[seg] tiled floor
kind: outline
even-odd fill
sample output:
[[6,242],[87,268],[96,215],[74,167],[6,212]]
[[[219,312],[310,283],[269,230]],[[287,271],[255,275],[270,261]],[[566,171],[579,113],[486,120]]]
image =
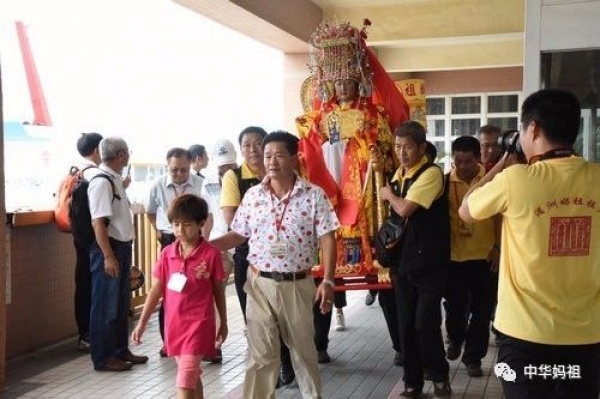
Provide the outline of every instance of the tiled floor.
[[[74,340],[9,362],[5,392],[0,393],[1,398],[42,398],[46,399],[81,398],[173,398],[175,393],[174,380],[176,369],[173,359],[158,357],[160,343],[156,325],[154,320],[147,330],[144,343],[138,347],[132,346],[134,353],[150,355],[150,361],[144,365],[135,366],[133,370],[119,373],[94,372],[88,355],[76,351]],[[339,399],[354,398],[396,398],[403,389],[401,381],[402,369],[392,365],[394,355],[381,310],[377,303],[369,307],[364,304],[365,291],[349,291],[348,296],[348,305],[345,309],[347,329],[342,332],[331,331],[329,352],[333,360],[330,364],[320,366],[323,385],[323,397]],[[203,379],[206,398],[213,399],[227,398],[232,399],[241,398],[241,385],[243,381],[246,355],[246,342],[243,330],[243,321],[233,286],[229,286],[227,297],[230,336],[223,347],[224,361],[220,365],[203,363],[204,370]],[[492,344],[484,364],[484,378],[469,378],[463,365],[456,361],[451,362],[453,398],[502,398],[501,385],[491,370],[496,356],[497,348]],[[300,398],[299,389],[294,385],[277,390],[277,398]],[[431,382],[426,387],[428,397],[433,398]]]

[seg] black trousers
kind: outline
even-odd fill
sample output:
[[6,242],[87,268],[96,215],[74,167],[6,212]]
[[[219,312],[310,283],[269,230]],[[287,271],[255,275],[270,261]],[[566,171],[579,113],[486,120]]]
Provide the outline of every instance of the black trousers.
[[[314,339],[317,351],[323,351],[327,350],[329,341],[328,336],[331,324],[332,315],[334,311],[333,309],[325,314],[321,314],[320,305],[317,301],[313,306],[313,321],[315,332]],[[346,295],[345,291],[334,291],[334,307],[337,309],[347,306]],[[318,287],[322,280],[316,278],[315,283]]]
[[89,339],[90,318],[92,291],[92,275],[90,269],[90,246],[82,244],[74,240],[74,244],[76,252],[75,279],[74,306],[75,318],[79,335],[79,339]]
[[467,365],[476,365],[481,366],[481,360],[486,356],[488,348],[493,295],[492,290],[492,273],[490,269],[490,263],[485,259],[450,263],[448,283],[446,293],[446,318],[445,323],[449,340],[455,345],[459,346],[466,343],[461,361]]
[[394,290],[392,289],[385,289],[381,290],[375,291],[385,319],[387,328],[392,342],[393,348],[396,352],[402,352],[399,333],[398,312]]
[[[507,336],[500,332],[500,345],[498,355],[497,364],[504,363],[516,373],[516,381],[507,381],[501,378],[505,399],[598,399],[600,391],[600,343],[585,345],[549,345],[534,343]],[[578,378],[576,378],[576,371],[572,366],[579,366]],[[543,376],[550,367],[550,375]]]
[[[158,316],[159,326],[159,330],[161,338],[164,342],[164,314],[165,310],[164,309],[165,305],[164,296],[159,311]],[[172,234],[162,233],[159,241],[161,245],[161,251],[167,246],[176,241],[176,237]]]
[[393,345],[393,349],[397,352],[401,352],[401,348],[398,323],[397,308],[394,290],[392,289],[379,290],[371,289],[368,293],[374,297],[378,297],[380,306],[382,310],[388,331]]
[[246,256],[242,256],[236,251],[233,256],[234,264],[234,282],[237,295],[245,322],[246,322],[246,308],[247,296],[244,290],[244,286],[247,280],[247,271],[249,266],[249,262],[247,261]]
[[441,382],[448,378],[449,370],[449,365],[445,358],[441,329],[441,300],[447,283],[447,266],[432,266],[427,269],[395,274],[392,279],[397,304],[400,340],[404,358],[404,373],[403,380],[406,386],[419,390],[424,386],[423,369],[427,369],[434,382]]

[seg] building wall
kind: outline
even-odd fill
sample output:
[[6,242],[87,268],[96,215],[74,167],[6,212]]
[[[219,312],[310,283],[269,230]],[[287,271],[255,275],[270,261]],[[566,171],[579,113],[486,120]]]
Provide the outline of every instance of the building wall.
[[526,8],[524,67],[524,94],[527,95],[539,89],[541,84],[540,57],[541,52],[567,50],[573,50],[591,48],[600,48],[600,0],[577,1],[569,0],[527,0]]
[[508,67],[506,68],[472,69],[468,70],[424,72],[414,72],[410,74],[391,74],[392,78],[396,80],[411,78],[425,79],[425,89],[426,95],[447,95],[461,93],[497,92],[508,91],[521,91],[523,80],[523,67]]
[[75,253],[70,235],[57,232],[56,226],[52,223],[10,228],[10,277],[10,301],[6,309],[6,358],[12,358],[77,335],[73,305]]
[[284,128],[291,133],[296,133],[295,122],[295,118],[303,114],[302,105],[300,99],[300,94],[302,83],[311,75],[307,66],[309,58],[308,52],[300,54],[285,54],[284,59]]

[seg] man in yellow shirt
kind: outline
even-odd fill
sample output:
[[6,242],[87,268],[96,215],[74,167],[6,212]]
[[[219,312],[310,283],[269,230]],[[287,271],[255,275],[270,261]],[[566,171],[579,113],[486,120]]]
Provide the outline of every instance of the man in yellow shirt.
[[464,222],[459,218],[458,210],[467,191],[485,175],[485,167],[480,163],[481,153],[479,140],[472,136],[460,136],[452,144],[453,168],[448,177],[448,197],[450,213],[450,227],[451,257],[448,284],[446,294],[446,328],[450,342],[447,349],[447,359],[454,360],[460,356],[463,343],[465,347],[462,359],[467,368],[467,374],[471,377],[481,377],[483,373],[481,367],[481,360],[487,353],[489,337],[489,330],[492,308],[492,260],[496,260],[500,249],[496,246],[495,227],[493,218],[486,219],[473,224]]
[[460,217],[469,224],[501,213],[503,219],[498,304],[494,325],[502,335],[496,370],[502,378],[506,398],[598,398],[600,387],[600,250],[597,239],[600,222],[600,166],[575,155],[573,145],[579,132],[581,113],[579,102],[573,94],[559,89],[544,89],[530,95],[522,104],[520,144],[529,165],[514,165],[503,170],[509,156],[508,152],[465,198],[460,209]]
[[449,365],[446,360],[441,332],[441,299],[446,287],[450,249],[449,224],[447,198],[444,194],[443,172],[425,158],[426,142],[425,130],[417,121],[403,122],[396,130],[394,150],[401,164],[392,180],[392,185],[380,189],[381,198],[389,202],[392,213],[408,220],[403,238],[402,248],[397,267],[392,270],[392,281],[397,304],[400,343],[404,358],[404,380],[405,390],[401,393],[402,397],[421,397],[424,383],[423,370],[425,366],[434,384],[434,396],[439,397],[448,397],[452,394],[449,382]]
[[[238,140],[244,162],[240,167],[227,171],[222,178],[221,207],[226,224],[230,226],[237,210],[246,191],[251,187],[258,184],[266,174],[263,159],[262,142],[267,133],[262,127],[250,126],[241,131]],[[247,242],[235,248],[234,259],[234,279],[236,290],[244,318],[246,321],[246,294],[243,289],[246,279],[248,264],[247,258],[249,248]]]

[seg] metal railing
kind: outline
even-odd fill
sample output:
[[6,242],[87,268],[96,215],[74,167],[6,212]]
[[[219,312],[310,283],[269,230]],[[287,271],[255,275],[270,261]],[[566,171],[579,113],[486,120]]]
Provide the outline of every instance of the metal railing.
[[134,215],[134,226],[135,236],[133,246],[133,251],[132,264],[142,270],[145,276],[145,281],[142,287],[132,293],[132,298],[131,303],[132,309],[142,306],[151,287],[152,274],[152,270],[160,252],[160,248],[155,231],[151,224],[147,215],[145,212],[136,212]]

